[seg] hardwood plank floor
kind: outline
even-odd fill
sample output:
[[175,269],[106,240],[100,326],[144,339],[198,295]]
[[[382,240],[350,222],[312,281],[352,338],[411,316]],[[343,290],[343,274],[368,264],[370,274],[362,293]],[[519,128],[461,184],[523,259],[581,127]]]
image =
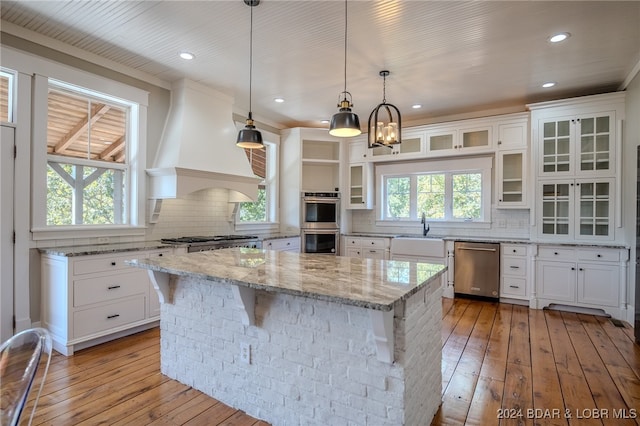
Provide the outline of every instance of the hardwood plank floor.
[[[443,403],[431,425],[640,425],[640,345],[633,342],[633,330],[627,323],[624,328],[615,326],[608,318],[555,311],[530,310],[522,306],[458,299],[443,299],[442,345]],[[54,354],[33,423],[37,425],[211,425],[264,426],[268,424],[229,407],[189,387],[163,376],[159,371],[159,329],[155,329],[77,352],[72,358]]]

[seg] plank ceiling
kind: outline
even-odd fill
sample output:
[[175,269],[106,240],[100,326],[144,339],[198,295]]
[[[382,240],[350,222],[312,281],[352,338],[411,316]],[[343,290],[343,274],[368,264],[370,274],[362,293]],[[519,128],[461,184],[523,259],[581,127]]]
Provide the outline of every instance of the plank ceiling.
[[[523,109],[525,103],[618,90],[637,70],[640,54],[640,1],[352,1],[348,3],[347,86],[364,127],[371,109],[382,101],[382,80],[377,73],[384,68],[392,71],[387,81],[387,100],[401,109],[404,123],[430,121],[434,117],[492,109]],[[249,19],[250,9],[242,0],[215,1],[1,1],[2,32],[54,46],[56,41],[168,83],[186,77],[202,83],[235,97],[234,111],[245,114],[248,108]],[[344,45],[345,3],[341,1],[291,1],[263,0],[254,10],[254,50],[253,109],[255,118],[279,127],[302,125],[318,127],[336,111],[338,96],[344,86]],[[562,30],[571,33],[569,40],[552,46],[547,37]],[[189,63],[178,58],[177,53],[184,48],[197,56]],[[540,88],[544,81],[558,82],[553,89]],[[274,103],[275,96],[285,98],[285,103]],[[410,108],[415,103],[423,104],[421,109]]]

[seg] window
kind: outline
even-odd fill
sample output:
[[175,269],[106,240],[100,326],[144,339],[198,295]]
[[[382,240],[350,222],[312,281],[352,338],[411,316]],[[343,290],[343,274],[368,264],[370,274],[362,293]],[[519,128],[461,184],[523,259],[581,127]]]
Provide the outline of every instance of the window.
[[276,180],[276,172],[277,144],[264,141],[265,149],[245,149],[245,153],[255,175],[263,179],[258,188],[258,199],[254,202],[241,202],[238,210],[237,219],[238,223],[247,224],[264,224],[276,222],[276,212],[275,205],[277,185]]
[[0,72],[0,122],[13,122],[14,90],[13,91],[14,84],[14,74],[6,70],[2,69]]
[[130,116],[135,108],[134,104],[112,99],[94,92],[73,87],[64,83],[50,80],[48,94],[46,201],[46,226],[83,225],[120,225],[130,223],[127,211],[129,164],[127,156]]
[[490,222],[491,169],[492,159],[488,157],[450,160],[439,160],[419,163],[391,164],[377,167],[376,171],[379,187],[383,189],[378,195],[381,199],[381,210],[380,219],[384,221],[410,221],[419,220],[424,212],[426,220],[445,222]]

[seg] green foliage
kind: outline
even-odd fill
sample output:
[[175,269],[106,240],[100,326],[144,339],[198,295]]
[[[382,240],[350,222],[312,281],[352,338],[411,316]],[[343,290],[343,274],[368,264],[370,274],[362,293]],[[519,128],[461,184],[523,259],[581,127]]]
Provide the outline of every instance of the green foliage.
[[476,219],[481,217],[482,186],[481,173],[475,173],[473,174],[459,174],[453,175],[453,217],[457,219]]
[[258,198],[256,202],[243,202],[240,206],[239,218],[241,222],[267,222],[267,205],[266,188],[258,188]]
[[[76,166],[77,165],[58,163],[68,176],[76,180],[77,171],[82,169],[84,181],[96,172],[99,176],[86,186],[82,194],[83,204],[75,206],[76,210],[81,208],[82,224],[93,225],[112,224],[116,223],[116,204],[120,204],[124,210],[123,202],[117,203],[114,198],[116,191],[116,174],[124,172],[118,170]],[[74,197],[75,188],[59,175],[52,167],[48,165],[47,172],[47,225],[53,226],[74,225]],[[124,181],[122,189],[118,192],[124,195]]]
[[410,218],[410,177],[400,177],[398,178],[389,178],[386,180],[387,186],[387,217],[392,218]]
[[445,174],[430,174],[428,175],[421,175],[417,177],[417,210],[419,217],[424,212],[427,219],[437,219],[441,220],[445,218]]

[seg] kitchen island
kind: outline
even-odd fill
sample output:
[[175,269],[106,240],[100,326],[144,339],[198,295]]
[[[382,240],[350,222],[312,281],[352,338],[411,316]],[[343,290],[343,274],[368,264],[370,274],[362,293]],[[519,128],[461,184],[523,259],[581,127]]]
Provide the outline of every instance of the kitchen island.
[[147,269],[161,300],[161,370],[163,374],[198,389],[222,402],[275,425],[287,424],[338,425],[429,425],[441,402],[441,296],[440,277],[446,269],[444,265],[305,254],[256,249],[232,248],[220,250],[131,261],[131,265]]

